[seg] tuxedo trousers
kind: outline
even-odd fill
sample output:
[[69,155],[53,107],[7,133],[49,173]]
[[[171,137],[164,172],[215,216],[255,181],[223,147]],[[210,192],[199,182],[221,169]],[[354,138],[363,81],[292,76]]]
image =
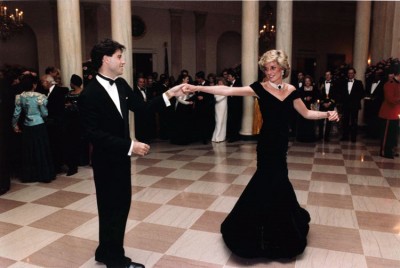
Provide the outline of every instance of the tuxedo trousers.
[[93,154],[92,162],[95,186],[96,190],[99,221],[99,245],[96,251],[96,259],[106,263],[117,263],[124,262],[125,253],[123,247],[124,237],[126,225],[131,203],[131,164],[129,156],[124,157],[119,161],[102,158]]
[[343,109],[342,122],[343,131],[342,136],[344,138],[349,138],[349,134],[352,140],[355,140],[357,136],[358,128],[358,114],[359,110],[355,108],[351,109],[347,108],[348,109]]

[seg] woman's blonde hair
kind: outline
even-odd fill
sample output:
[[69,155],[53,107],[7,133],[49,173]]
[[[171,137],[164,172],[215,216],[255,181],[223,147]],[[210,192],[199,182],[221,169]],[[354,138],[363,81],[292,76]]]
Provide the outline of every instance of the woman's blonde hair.
[[284,51],[280,50],[269,50],[262,55],[258,63],[261,71],[265,71],[265,64],[275,61],[276,61],[279,66],[283,69],[283,73],[282,77],[285,78],[289,76],[290,70],[290,66],[288,62],[288,57]]

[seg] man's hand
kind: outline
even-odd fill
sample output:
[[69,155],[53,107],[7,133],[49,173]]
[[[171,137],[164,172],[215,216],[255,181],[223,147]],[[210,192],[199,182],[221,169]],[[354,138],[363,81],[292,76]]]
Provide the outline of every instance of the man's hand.
[[147,154],[148,154],[149,150],[150,150],[150,146],[144,143],[138,142],[140,141],[135,141],[133,145],[133,153],[137,154],[138,155],[143,156]]
[[196,92],[196,86],[188,84],[185,84],[183,88],[183,92],[186,94],[192,93]]

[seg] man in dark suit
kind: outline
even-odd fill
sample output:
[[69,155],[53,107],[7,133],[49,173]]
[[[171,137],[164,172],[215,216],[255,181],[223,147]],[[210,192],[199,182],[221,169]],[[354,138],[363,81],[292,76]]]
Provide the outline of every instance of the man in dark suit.
[[[161,111],[157,113],[158,116],[156,121],[159,129],[158,137],[163,140],[168,140],[170,137],[173,116],[175,111],[174,110],[175,106],[173,102],[172,105],[168,107],[163,108]],[[159,82],[157,83],[155,87],[156,89],[156,93],[154,97],[157,96],[161,95],[165,92],[170,88],[170,83],[169,78],[166,74],[162,74],[161,73]]]
[[130,258],[126,257],[123,246],[125,229],[131,202],[131,167],[130,154],[146,155],[151,147],[143,142],[130,140],[129,125],[129,110],[135,112],[160,108],[170,105],[169,99],[181,93],[181,87],[176,87],[167,91],[161,96],[155,97],[151,102],[145,102],[141,99],[135,97],[132,89],[123,78],[117,78],[123,73],[124,61],[122,54],[125,47],[117,42],[109,39],[105,40],[94,46],[91,52],[91,60],[98,74],[88,86],[82,91],[78,102],[85,134],[93,145],[92,160],[93,174],[95,183],[99,220],[99,243],[95,255],[95,260],[104,263],[108,267],[122,267],[141,268],[145,265],[133,262]]
[[48,132],[50,145],[54,166],[56,173],[62,173],[63,157],[64,156],[63,149],[64,145],[63,144],[64,135],[63,131],[65,110],[65,98],[69,90],[65,87],[61,87],[57,85],[54,79],[50,74],[46,74],[41,77],[41,82],[43,89],[47,92],[48,102],[47,106],[48,112],[48,116],[46,120],[46,124]]
[[[336,100],[337,96],[336,92],[338,89],[337,85],[332,81],[332,75],[331,71],[325,71],[325,80],[321,83],[319,87],[320,91],[319,106],[319,111],[333,111],[336,106]],[[326,119],[318,120],[319,134],[319,139],[323,139],[326,141],[330,141],[330,134],[332,126],[332,122]]]
[[[213,95],[207,93],[201,92],[197,92],[191,99],[193,99],[195,107],[194,111],[195,117],[196,135],[197,133],[198,137],[203,144],[207,144],[211,139],[212,134],[215,126],[215,99]],[[205,80],[205,73],[202,71],[200,71],[195,74],[196,85],[209,86],[209,81]]]
[[[151,111],[137,111],[134,113],[135,131],[135,138],[141,142],[149,144],[155,137],[155,113]],[[150,101],[151,97],[146,86],[146,81],[144,77],[139,77],[134,87],[133,91],[135,98],[139,98],[144,102]]]
[[360,80],[355,79],[356,70],[353,68],[349,68],[347,74],[347,80],[342,84],[341,95],[342,113],[343,111],[342,119],[342,123],[343,131],[341,141],[348,141],[350,136],[352,142],[356,142],[357,135],[358,129],[358,113],[361,108],[361,101],[365,95],[364,86]]
[[366,125],[366,135],[368,138],[377,139],[379,138],[379,129],[380,127],[378,114],[384,98],[384,91],[383,70],[380,69],[376,71],[372,80],[367,82],[366,91],[366,96],[364,99],[364,118]]
[[[234,142],[240,140],[240,132],[242,120],[243,106],[243,96],[228,96],[227,107],[228,105],[227,126],[227,138],[228,142]],[[237,76],[233,69],[228,69],[227,72],[228,73],[227,78],[228,82],[231,87],[240,87],[242,86],[241,82],[237,78]]]

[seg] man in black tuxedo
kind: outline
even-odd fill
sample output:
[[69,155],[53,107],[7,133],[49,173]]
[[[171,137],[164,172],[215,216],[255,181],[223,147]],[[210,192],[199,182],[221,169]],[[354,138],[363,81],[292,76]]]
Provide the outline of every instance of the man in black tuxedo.
[[[163,140],[168,140],[170,137],[172,123],[173,115],[175,111],[174,110],[175,106],[173,102],[172,105],[168,107],[163,108],[162,110],[157,113],[157,117],[156,122],[159,128],[159,130],[158,137]],[[170,89],[170,83],[169,78],[166,74],[162,74],[161,73],[159,82],[156,84],[155,89],[156,93],[154,97],[157,96],[161,95],[169,89]],[[171,100],[172,102],[175,100]]]
[[41,77],[41,83],[43,88],[47,94],[48,102],[47,106],[48,112],[48,116],[46,120],[46,124],[48,132],[50,145],[54,166],[56,173],[62,173],[63,157],[64,155],[63,150],[64,146],[63,143],[64,135],[63,130],[65,118],[65,98],[69,90],[65,87],[61,87],[57,85],[54,79],[50,74],[46,74]]
[[[227,130],[226,134],[228,142],[234,142],[240,140],[240,132],[242,120],[243,106],[243,96],[228,96],[227,107],[228,105],[227,126]],[[240,87],[242,86],[241,82],[237,79],[236,74],[233,69],[227,69],[227,78],[228,82],[231,87]]]
[[[214,95],[203,92],[198,92],[191,98],[195,104],[194,108],[196,127],[196,134],[200,140],[203,144],[207,144],[211,138],[215,125],[215,100]],[[195,74],[196,85],[209,86],[209,81],[205,80],[205,73],[202,71],[200,71]]]
[[[325,71],[325,80],[321,83],[319,87],[320,91],[319,104],[319,111],[332,111],[335,109],[337,96],[336,92],[338,89],[337,85],[332,81],[332,75],[331,71]],[[319,134],[319,139],[323,139],[328,142],[330,139],[330,134],[332,126],[332,122],[326,119],[318,120]]]
[[382,103],[384,99],[384,91],[383,70],[379,69],[375,73],[371,81],[367,81],[366,92],[366,96],[364,99],[364,118],[366,125],[366,135],[368,138],[377,139],[379,138],[379,131],[380,127],[378,114]]
[[356,70],[353,68],[349,68],[347,74],[347,80],[342,84],[341,95],[340,93],[342,108],[342,123],[343,131],[341,141],[345,141],[349,140],[349,134],[352,142],[356,142],[358,127],[358,113],[361,108],[361,101],[365,95],[364,87],[361,81],[355,79]]
[[168,90],[161,96],[155,97],[152,101],[146,102],[134,96],[132,89],[124,79],[117,76],[122,75],[125,62],[123,58],[122,53],[125,47],[117,42],[110,39],[106,39],[93,47],[91,54],[91,58],[93,65],[98,72],[97,76],[93,80],[81,93],[78,103],[85,134],[93,146],[92,159],[93,174],[95,183],[99,220],[99,244],[95,253],[95,260],[104,263],[108,267],[122,267],[141,268],[145,265],[133,262],[130,258],[126,257],[123,246],[125,229],[131,202],[131,164],[130,157],[132,153],[144,156],[148,153],[150,146],[144,143],[130,139],[129,126],[129,110],[134,112],[139,111],[152,110],[170,105],[169,99],[181,93],[181,86]]
[[[135,129],[135,138],[141,142],[149,144],[155,137],[155,113],[151,111],[137,111],[134,113]],[[139,77],[134,87],[133,91],[135,98],[140,98],[144,103],[152,99],[146,87],[146,81],[144,77]]]
[[298,72],[297,76],[297,80],[295,84],[294,84],[297,90],[298,90],[302,87],[304,86],[304,73],[300,71],[301,72]]

